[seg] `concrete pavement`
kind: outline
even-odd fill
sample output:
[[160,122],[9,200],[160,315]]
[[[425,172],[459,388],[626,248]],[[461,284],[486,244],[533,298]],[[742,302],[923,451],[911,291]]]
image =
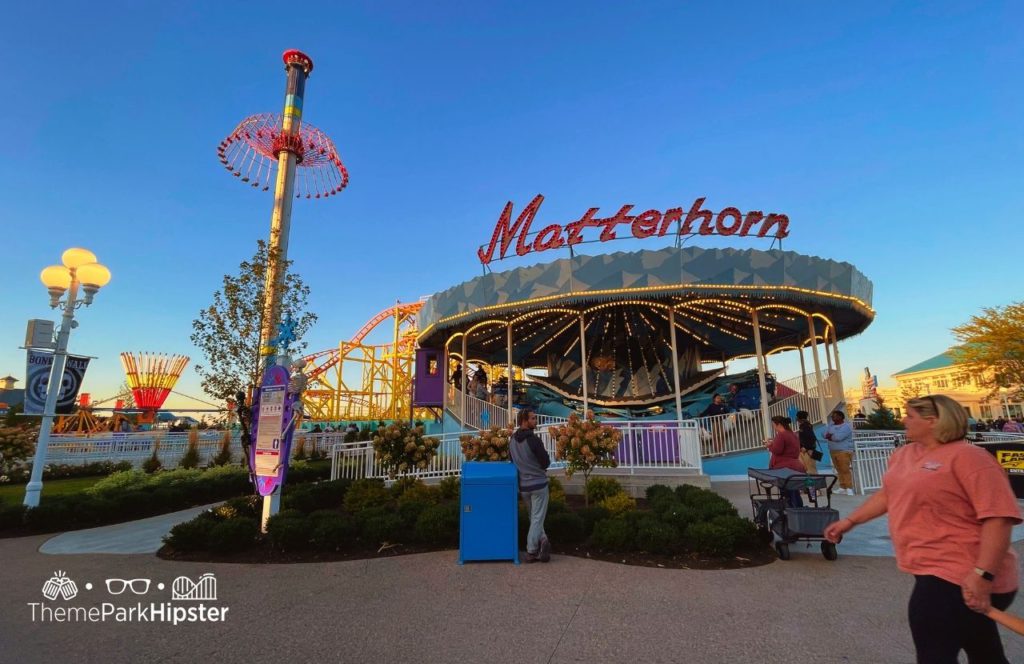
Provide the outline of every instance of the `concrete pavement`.
[[[905,614],[912,578],[897,571],[891,557],[851,556],[846,541],[836,562],[825,561],[816,549],[793,548],[793,559],[757,568],[720,571],[671,570],[628,566],[556,556],[551,563],[515,566],[505,563],[456,565],[456,551],[359,561],[281,565],[180,563],[145,555],[102,554],[46,555],[39,551],[49,536],[0,540],[0,662],[47,662],[60,661],[229,663],[261,661],[541,663],[596,662],[790,662],[885,664],[913,662],[913,651]],[[171,624],[160,622],[41,622],[29,603],[58,607],[133,607],[140,603],[229,608],[224,622]],[[175,579],[183,575],[194,581],[207,571],[216,575],[216,601],[171,600]],[[78,586],[75,598],[47,601],[41,591],[58,569]],[[108,578],[151,580],[148,593],[110,595],[105,585]],[[1024,661],[1024,638],[1003,633],[1010,661]],[[717,487],[742,505],[746,489]]]

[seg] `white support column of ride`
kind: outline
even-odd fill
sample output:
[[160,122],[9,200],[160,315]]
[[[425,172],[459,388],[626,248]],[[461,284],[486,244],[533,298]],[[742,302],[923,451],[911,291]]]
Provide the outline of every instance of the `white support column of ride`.
[[766,439],[772,437],[771,433],[772,431],[768,408],[768,399],[765,376],[765,365],[761,340],[759,323],[757,310],[751,307],[751,313],[755,345],[755,350],[757,358],[761,405],[760,407],[764,434]]
[[588,392],[587,361],[585,338],[585,330],[584,315],[581,313],[579,317],[580,325],[581,370],[582,380],[583,402],[584,418],[585,420],[589,407]]
[[824,346],[823,350],[826,358],[826,362],[829,373],[831,375],[833,368],[832,354],[830,349],[831,343],[830,332],[832,326],[826,323],[824,334]]
[[681,433],[682,414],[681,401],[680,382],[678,362],[677,341],[675,325],[674,307],[670,307],[669,326],[670,324],[670,337],[672,357],[673,379],[673,387],[675,399],[677,428],[677,442]]
[[460,425],[462,431],[466,430],[466,410],[467,400],[466,396],[467,382],[467,376],[469,368],[467,357],[467,347],[468,331],[463,333],[462,342],[462,354],[461,361],[462,367],[460,405],[461,403],[460,414]]
[[814,320],[812,316],[807,317],[808,323],[809,335],[811,340],[813,361],[815,370],[816,384],[816,389],[819,406],[819,421],[823,423],[827,422],[828,415],[825,400],[817,341],[817,335]]
[[507,393],[508,427],[514,430],[517,424],[514,419],[513,398],[513,382],[514,374],[512,362],[512,324],[510,320],[507,329],[507,373],[508,377],[507,384]]
[[448,352],[448,344],[450,340],[450,335],[445,341],[442,356],[442,368],[444,379],[444,385],[442,393],[441,428],[442,439],[445,432],[445,424],[447,409],[447,393],[449,389],[450,379],[450,364]]
[[803,349],[802,343],[798,349],[800,362],[802,384],[803,386],[803,392],[805,395],[809,395],[806,374],[805,362],[804,358]]
[[[836,382],[841,396],[844,396],[843,382],[838,349],[838,339],[837,339],[835,327],[831,327],[833,336],[832,343],[832,347],[834,355],[835,367],[837,378]],[[846,410],[849,412],[849,405]]]

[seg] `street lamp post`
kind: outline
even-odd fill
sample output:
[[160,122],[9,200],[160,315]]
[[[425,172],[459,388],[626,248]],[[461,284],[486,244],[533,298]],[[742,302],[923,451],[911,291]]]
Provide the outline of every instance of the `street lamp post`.
[[[38,507],[43,484],[42,478],[58,394],[61,390],[66,362],[68,342],[71,330],[78,326],[74,319],[74,310],[83,305],[90,306],[97,291],[110,281],[111,275],[109,269],[97,262],[96,256],[86,249],[70,248],[62,254],[62,265],[49,266],[41,271],[40,278],[50,294],[50,307],[54,308],[63,305],[63,314],[49,379],[39,436],[33,462],[30,480],[26,487],[24,506]],[[66,291],[68,296],[64,302],[59,301]],[[85,296],[78,300],[80,287]]]

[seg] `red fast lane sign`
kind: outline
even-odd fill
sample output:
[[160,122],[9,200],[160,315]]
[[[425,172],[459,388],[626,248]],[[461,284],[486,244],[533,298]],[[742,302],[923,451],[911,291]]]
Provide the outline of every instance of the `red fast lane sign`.
[[518,256],[579,244],[584,241],[584,230],[590,228],[602,228],[598,240],[602,242],[618,239],[617,231],[620,224],[626,226],[633,237],[640,239],[665,236],[673,224],[679,226],[673,234],[684,235],[706,235],[770,237],[780,239],[788,236],[788,215],[775,213],[766,214],[757,210],[742,213],[737,207],[727,207],[716,213],[702,208],[705,198],[697,198],[686,215],[681,206],[663,211],[652,209],[631,216],[632,204],[623,205],[616,214],[605,218],[597,218],[598,208],[591,208],[578,220],[565,224],[550,224],[535,233],[531,232],[531,226],[544,199],[543,195],[537,195],[512,223],[513,202],[508,202],[497,221],[488,246],[478,249],[478,258],[484,266],[494,260],[504,259],[513,245]]

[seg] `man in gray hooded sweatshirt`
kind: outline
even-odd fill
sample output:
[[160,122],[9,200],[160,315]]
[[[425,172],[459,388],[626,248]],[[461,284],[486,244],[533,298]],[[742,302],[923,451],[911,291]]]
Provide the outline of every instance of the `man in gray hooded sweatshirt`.
[[527,538],[527,549],[526,562],[549,562],[551,545],[544,531],[544,525],[549,499],[549,489],[546,471],[550,464],[550,458],[541,440],[534,432],[537,425],[537,413],[525,407],[518,413],[517,422],[519,428],[515,431],[510,440],[510,453],[518,472],[519,491],[530,508],[530,526]]

